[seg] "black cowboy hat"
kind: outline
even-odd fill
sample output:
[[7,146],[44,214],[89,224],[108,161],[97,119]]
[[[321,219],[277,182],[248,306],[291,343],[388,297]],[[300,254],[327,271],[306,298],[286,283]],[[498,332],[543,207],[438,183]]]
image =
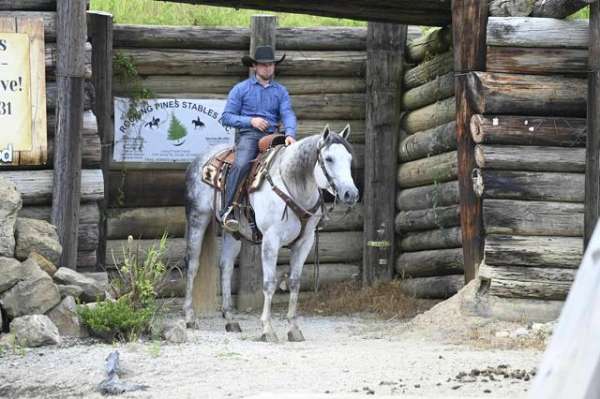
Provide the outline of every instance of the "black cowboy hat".
[[253,64],[260,63],[273,63],[278,64],[284,60],[286,56],[285,53],[278,61],[275,58],[274,50],[272,46],[256,46],[254,57],[247,55],[242,57],[242,63],[246,66],[251,68]]

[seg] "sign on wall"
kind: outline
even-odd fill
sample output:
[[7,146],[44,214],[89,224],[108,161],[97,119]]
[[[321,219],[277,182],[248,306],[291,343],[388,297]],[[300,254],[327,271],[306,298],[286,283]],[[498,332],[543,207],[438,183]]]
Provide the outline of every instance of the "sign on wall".
[[39,18],[11,17],[0,17],[0,166],[11,165],[36,165],[45,164],[47,159],[45,71],[44,30],[43,20]]
[[178,99],[160,99],[146,100],[133,104],[130,99],[116,97],[114,101],[115,119],[115,130],[113,159],[117,162],[190,162],[197,156],[204,153],[213,147],[227,144],[232,145],[234,141],[234,129],[224,127],[221,123],[221,117],[226,101],[222,100]]

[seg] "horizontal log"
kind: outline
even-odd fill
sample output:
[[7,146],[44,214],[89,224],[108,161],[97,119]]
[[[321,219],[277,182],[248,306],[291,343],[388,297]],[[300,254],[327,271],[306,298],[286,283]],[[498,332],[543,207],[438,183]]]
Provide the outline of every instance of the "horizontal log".
[[[358,261],[362,259],[362,231],[360,232],[331,232],[320,234],[319,250],[320,261],[325,263],[348,262]],[[170,265],[183,266],[186,249],[186,242],[184,238],[173,238],[167,240],[167,249],[165,257],[165,261]],[[127,240],[107,240],[106,261],[108,267],[113,267],[122,262],[124,250],[126,251],[127,245]],[[158,240],[144,239],[142,240],[135,240],[135,250],[139,252],[142,256],[153,246],[158,245]],[[279,252],[278,264],[285,264],[289,262],[290,257],[290,253],[289,249],[284,248]],[[314,247],[308,257],[307,262],[314,262]],[[221,241],[219,238],[218,243],[220,249]]]
[[[54,113],[56,106],[58,97],[58,90],[55,82],[46,82],[46,103],[48,114]],[[83,98],[84,104],[84,110],[87,111],[92,109],[93,99],[92,87],[90,82],[86,81],[84,88],[84,94]]]
[[544,267],[569,268],[574,269],[578,267],[582,258],[583,250],[583,237],[577,237],[527,236],[507,235],[495,235],[491,234],[486,236],[484,247],[485,259],[486,264],[491,265],[502,265]]
[[586,116],[587,80],[560,76],[525,75],[481,72],[470,72],[468,76],[468,91],[476,113],[485,114],[513,114],[544,116]]
[[457,153],[454,151],[400,164],[397,175],[397,182],[401,188],[419,186],[448,181],[456,179],[457,175]]
[[524,281],[496,278],[489,281],[489,294],[499,297],[506,298],[521,298],[547,300],[563,300],[567,297],[571,284],[570,282],[556,281]]
[[403,131],[410,135],[417,132],[433,128],[450,122],[456,120],[456,104],[455,97],[451,97],[426,106],[422,108],[409,112],[402,117],[401,126]]
[[505,18],[491,17],[488,20],[487,31],[487,46],[521,47],[536,48],[544,47],[581,48],[586,49],[589,43],[588,32],[588,28],[589,24],[588,20],[564,20],[544,18],[533,18],[523,17]]
[[470,126],[473,139],[476,143],[487,144],[522,145],[581,147],[586,147],[587,124],[586,119],[582,118],[529,117],[525,116],[486,116],[477,114],[472,117]]
[[485,279],[497,279],[524,281],[543,281],[565,283],[573,283],[577,269],[554,268],[544,267],[502,266],[482,264],[479,270],[479,277]]
[[109,207],[128,207],[126,208],[149,206],[155,207],[168,206],[184,206],[185,172],[181,170],[167,170],[163,171],[149,170],[134,170],[112,171],[109,172]]
[[[29,170],[27,171],[4,171],[0,172],[0,176],[6,178],[14,183],[17,189],[22,195],[23,205],[45,205],[50,204],[52,198],[53,170]],[[95,169],[83,169],[81,172],[81,203],[95,202],[103,199],[104,187],[102,171]]]
[[[426,34],[415,39],[408,44],[406,50],[406,56],[408,61],[414,63],[418,63],[429,57],[445,52],[452,46],[452,30],[447,27],[436,29],[430,31]],[[279,37],[278,39],[278,47],[279,45]]]
[[402,99],[402,108],[405,110],[415,110],[449,97],[454,96],[454,87],[455,79],[453,71],[449,73],[439,76],[428,82],[422,85],[409,90],[404,93]]
[[402,252],[411,252],[425,250],[449,248],[458,248],[462,246],[462,239],[460,227],[453,227],[449,228],[441,228],[418,232],[412,232],[401,235],[399,246]]
[[533,17],[555,18],[560,19],[565,18],[594,2],[596,0],[536,0],[531,15]]
[[[141,75],[184,75],[219,76],[223,75],[241,77],[247,76],[248,68],[242,65],[241,58],[247,51],[223,50],[204,50],[152,49],[119,48],[114,51],[126,58],[131,58],[136,67],[137,72]],[[361,77],[365,75],[366,61],[366,53],[362,51],[291,51],[287,53],[286,62],[279,65],[277,71],[277,76],[308,76]]]
[[478,167],[484,169],[518,170],[523,171],[550,172],[585,172],[585,148],[548,147],[546,146],[522,146],[500,145],[486,145],[478,144],[475,148],[475,159]]
[[486,199],[483,203],[483,213],[484,227],[487,234],[523,235],[563,236],[583,237],[584,205],[579,203],[527,201]]
[[406,295],[417,298],[432,299],[445,299],[449,298],[458,292],[464,285],[464,276],[462,275],[453,275],[429,277],[422,277],[405,279],[400,282],[400,290]]
[[422,209],[426,209],[441,206],[445,206],[458,204],[459,200],[458,181],[450,181],[452,182],[438,183],[430,185],[405,189],[399,191],[396,200],[396,206],[398,210],[403,211]]
[[396,261],[395,268],[397,274],[401,278],[426,277],[456,274],[462,274],[464,267],[463,248],[454,248],[452,249],[446,249],[430,250],[414,252],[405,252],[400,254]]
[[585,174],[581,173],[524,172],[514,171],[476,170],[475,173],[481,176],[481,182],[476,183],[475,192],[483,198],[511,199],[549,201],[584,202],[584,186]]
[[454,150],[457,148],[456,133],[456,124],[454,120],[452,122],[410,135],[400,142],[399,147],[399,158],[401,162],[405,162],[427,157]]
[[[79,224],[98,224],[100,221],[100,211],[97,203],[89,203],[80,205],[80,215]],[[19,212],[19,217],[24,217],[42,220],[50,222],[51,214],[51,207],[47,206],[25,206]]]
[[366,113],[365,94],[335,94],[313,95],[297,95],[292,98],[293,108],[298,118],[315,119],[364,119]]
[[[98,135],[98,128],[97,119],[94,113],[90,110],[83,112],[83,122],[82,126],[81,135],[82,136]],[[47,114],[47,133],[48,137],[54,137],[55,133],[56,124],[55,113]]]
[[297,127],[297,137],[301,138],[316,134],[320,134],[328,124],[331,129],[336,132],[340,132],[348,123],[351,127],[351,133],[349,137],[349,142],[353,144],[364,144],[365,140],[365,120],[361,119],[349,120],[350,119],[340,120],[323,120],[299,119]]
[[97,253],[96,249],[91,251],[79,251],[77,255],[77,269],[83,269],[88,270],[92,269],[95,270],[97,265]]
[[[46,76],[46,80],[55,80],[56,67],[58,58],[57,48],[55,43],[50,43],[45,45],[45,54]],[[87,79],[91,79],[92,73],[91,61],[92,51],[92,47],[91,43],[87,42],[85,44],[85,73],[84,77]]]
[[561,48],[532,48],[510,47],[488,47],[486,55],[487,57],[487,64],[486,71],[492,72],[554,75],[552,74],[572,75],[579,75],[583,76],[587,70],[588,58],[588,49]]
[[411,89],[423,85],[439,76],[444,75],[452,71],[453,71],[453,54],[452,50],[436,56],[430,60],[424,62],[406,72],[403,81],[404,89]]
[[[81,145],[82,167],[87,168],[95,168],[100,166],[101,160],[101,146],[100,137],[96,134],[92,135],[81,135]],[[52,167],[54,160],[54,137],[50,137],[47,144],[48,152],[48,165]]]
[[501,17],[522,17],[530,15],[533,9],[534,5],[533,0],[488,0],[488,8],[490,16]]
[[429,209],[405,211],[399,212],[395,219],[395,229],[398,234],[405,232],[433,229],[441,227],[450,227],[459,226],[460,222],[459,218],[460,210],[458,204],[445,207],[437,207]]
[[95,223],[96,224],[79,224],[78,231],[78,251],[93,251],[97,249],[100,241],[99,224]]
[[[4,10],[0,9],[0,16],[15,17],[21,17],[42,18],[44,23],[44,36],[45,42],[56,42],[56,11],[5,11],[6,7]],[[27,10],[28,8],[26,5],[22,10]],[[29,0],[25,0],[25,4],[29,2]],[[21,2],[19,0],[19,8],[21,8],[20,4]]]
[[[170,238],[184,237],[186,226],[185,207],[154,207],[152,208],[141,208],[109,209],[107,219],[107,239],[125,239],[130,235],[137,239],[154,239],[159,238],[166,232]],[[362,206],[359,204],[351,209],[347,215],[345,209],[339,206],[329,213],[329,219],[322,222],[321,231],[357,231],[362,229],[363,218],[362,213]]]

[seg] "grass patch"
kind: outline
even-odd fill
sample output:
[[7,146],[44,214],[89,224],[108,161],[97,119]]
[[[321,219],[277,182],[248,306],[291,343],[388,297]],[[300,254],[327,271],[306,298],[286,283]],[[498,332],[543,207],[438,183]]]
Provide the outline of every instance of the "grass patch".
[[400,319],[413,317],[419,313],[427,310],[437,302],[429,300],[423,300],[408,296],[402,293],[400,289],[400,281],[396,280],[390,282],[377,284],[371,287],[361,289],[359,282],[342,282],[322,287],[318,294],[300,302],[299,306],[303,312],[321,315],[347,315],[366,312],[374,314],[384,319]]
[[[249,27],[251,15],[265,14],[265,11],[250,10],[200,5],[193,5],[173,3],[150,0],[91,0],[90,9],[112,13],[116,23],[125,24],[179,25],[209,27]],[[362,27],[367,26],[365,22],[342,19],[320,17],[302,14],[280,13],[272,13],[267,13],[278,17],[278,26],[283,27],[337,26],[347,26]]]

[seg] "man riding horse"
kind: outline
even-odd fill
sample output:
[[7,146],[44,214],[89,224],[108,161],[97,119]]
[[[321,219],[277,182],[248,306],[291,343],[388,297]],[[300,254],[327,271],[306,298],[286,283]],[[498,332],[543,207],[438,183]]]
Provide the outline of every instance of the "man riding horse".
[[282,85],[274,81],[275,65],[285,60],[285,55],[276,61],[272,46],[258,46],[255,51],[254,57],[244,56],[241,61],[245,66],[252,67],[255,72],[253,76],[235,85],[229,93],[227,102],[223,115],[223,125],[238,129],[235,148],[235,159],[227,178],[223,210],[221,217],[224,228],[230,232],[238,232],[240,223],[234,218],[234,200],[238,186],[246,178],[251,166],[251,162],[259,153],[258,144],[259,140],[267,135],[278,131],[278,125],[282,123],[285,136],[285,144],[289,145],[295,142],[296,128],[296,119],[287,89]]

